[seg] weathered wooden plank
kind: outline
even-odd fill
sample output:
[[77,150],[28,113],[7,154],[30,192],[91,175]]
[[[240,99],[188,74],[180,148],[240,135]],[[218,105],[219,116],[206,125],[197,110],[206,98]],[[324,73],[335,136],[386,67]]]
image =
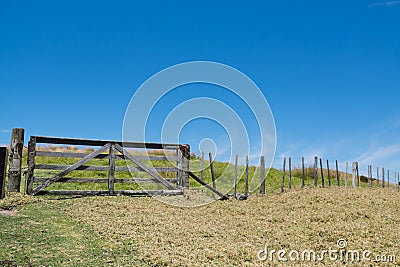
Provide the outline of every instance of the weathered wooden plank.
[[61,172],[57,174],[50,178],[34,189],[32,190],[32,194],[34,195],[48,186],[55,181],[59,179],[68,174],[80,166],[92,159],[96,156],[106,151],[110,148],[110,144],[107,144],[102,147],[78,161],[78,162],[70,166]]
[[106,144],[113,143],[118,144],[122,147],[129,148],[137,148],[158,149],[175,150],[179,148],[179,144],[167,144],[151,143],[129,142],[125,142],[109,140],[91,140],[87,139],[67,138],[49,137],[39,136],[35,136],[37,143],[57,144],[68,145],[92,146],[105,146]]
[[[73,165],[48,164],[36,164],[34,169],[51,170],[63,170]],[[109,170],[109,166],[92,166],[82,165],[73,170],[86,171],[107,171]],[[121,172],[144,172],[146,171],[139,167],[129,166],[131,167],[123,166],[116,166],[114,171]],[[157,171],[158,172],[176,172],[177,168],[158,167],[153,169]]]
[[126,158],[130,160],[139,167],[149,174],[154,178],[159,181],[170,190],[178,190],[174,185],[167,181],[156,172],[153,170],[149,168],[138,160],[133,156],[132,156],[128,153],[124,153],[124,149],[119,144],[115,144],[115,146],[116,150],[125,155]]
[[8,192],[20,192],[21,178],[22,156],[23,149],[24,143],[24,129],[20,128],[13,128],[12,131],[12,135],[10,147],[9,163],[8,178]]
[[27,172],[26,189],[26,194],[30,195],[32,194],[33,186],[33,180],[35,165],[35,155],[36,143],[36,139],[33,137],[31,137],[29,142],[28,145],[28,155],[27,162],[28,168]]
[[[69,152],[48,151],[42,151],[38,150],[40,151],[36,151],[36,156],[47,157],[54,157],[73,158],[83,158],[88,155],[87,153]],[[95,157],[97,159],[108,159],[110,155],[106,154],[101,154]]]
[[115,170],[115,144],[112,143],[110,147],[109,156],[109,161],[108,182],[108,186],[109,194],[112,195],[114,194],[114,188]]
[[53,195],[57,196],[62,195],[69,196],[73,195],[86,196],[102,196],[109,195],[109,191],[107,190],[41,190],[34,194],[37,195]]
[[[51,195],[80,196],[102,196],[109,195],[109,191],[107,190],[41,190],[35,195]],[[114,193],[116,195],[181,195],[184,193],[180,190],[115,190]]]
[[115,195],[151,195],[149,196],[155,195],[168,196],[179,195],[183,195],[183,191],[178,189],[179,190],[115,190]]
[[6,173],[8,157],[8,152],[7,147],[0,147],[0,199],[4,198],[5,196],[5,187]]
[[[62,178],[61,178],[55,182],[74,183],[108,183],[108,178],[76,178],[64,177]],[[130,184],[137,183],[160,183],[159,181],[153,178],[114,178],[114,183]],[[41,177],[34,177],[32,182],[43,182],[47,180],[49,178]],[[176,183],[177,182],[177,178],[166,178],[167,181],[172,183]]]
[[179,149],[177,150],[178,158],[178,163],[177,161],[178,169],[177,173],[178,181],[178,186],[185,188],[189,188],[189,176],[187,172],[189,171],[190,159],[190,146],[188,145],[179,145]]
[[[89,154],[82,153],[70,152],[66,152],[44,151],[36,151],[36,156],[49,157],[53,157],[74,158],[82,158]],[[178,157],[176,156],[151,156],[139,155],[135,155],[133,156],[139,160],[160,161],[177,161]],[[99,159],[109,159],[109,154],[101,154],[94,158]],[[115,156],[116,160],[123,160],[126,158],[122,155],[116,154]]]
[[[134,155],[134,156],[137,160],[146,161],[168,161],[175,162],[179,159],[178,158],[177,156],[146,156]],[[126,158],[121,155],[120,158],[124,159]]]
[[219,196],[220,196],[220,200],[224,200],[228,199],[228,197],[212,187],[207,184],[199,179],[198,177],[191,172],[190,171],[188,172],[189,176],[190,176],[196,181]]

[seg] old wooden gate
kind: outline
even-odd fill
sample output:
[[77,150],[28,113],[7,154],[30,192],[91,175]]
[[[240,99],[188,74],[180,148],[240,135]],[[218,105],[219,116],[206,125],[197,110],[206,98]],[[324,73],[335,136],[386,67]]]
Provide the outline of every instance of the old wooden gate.
[[[120,195],[124,194],[131,195],[177,195],[182,194],[182,189],[188,187],[189,164],[190,149],[189,145],[146,143],[141,143],[63,138],[31,136],[28,146],[28,164],[26,193],[30,195]],[[147,189],[143,184],[150,185]]]

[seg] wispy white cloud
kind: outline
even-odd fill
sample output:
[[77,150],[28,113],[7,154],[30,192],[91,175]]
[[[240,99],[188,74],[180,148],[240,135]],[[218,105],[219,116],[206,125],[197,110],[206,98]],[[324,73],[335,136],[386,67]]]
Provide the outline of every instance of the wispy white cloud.
[[11,133],[11,130],[7,129],[2,129],[1,131],[0,129],[0,133]]
[[369,149],[357,158],[358,162],[363,165],[381,163],[396,156],[400,153],[400,144],[395,144],[389,146],[377,148],[371,148]]
[[385,2],[381,2],[373,3],[369,5],[368,6],[368,7],[372,7],[383,6],[390,7],[400,5],[400,1],[387,1]]

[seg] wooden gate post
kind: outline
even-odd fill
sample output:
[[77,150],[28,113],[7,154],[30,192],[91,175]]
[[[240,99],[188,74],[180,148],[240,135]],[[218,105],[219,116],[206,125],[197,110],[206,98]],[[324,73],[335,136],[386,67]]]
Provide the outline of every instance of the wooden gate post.
[[4,198],[5,196],[5,189],[6,171],[8,155],[7,147],[0,147],[0,199]]
[[22,155],[23,148],[24,144],[24,129],[20,128],[14,128],[12,131],[12,135],[10,147],[10,162],[8,178],[8,191],[13,192],[20,192],[21,177]]
[[190,146],[188,145],[179,145],[178,154],[178,180],[178,186],[188,189],[189,187],[189,173],[190,151]]
[[113,143],[111,143],[109,151],[109,162],[108,181],[108,187],[109,195],[114,195],[115,193],[114,187],[115,183],[115,161],[116,157],[115,150],[115,144]]
[[35,137],[31,137],[29,142],[28,143],[28,157],[27,162],[28,166],[26,182],[26,194],[30,195],[32,194],[33,186],[34,172],[35,164],[36,144],[36,139]]

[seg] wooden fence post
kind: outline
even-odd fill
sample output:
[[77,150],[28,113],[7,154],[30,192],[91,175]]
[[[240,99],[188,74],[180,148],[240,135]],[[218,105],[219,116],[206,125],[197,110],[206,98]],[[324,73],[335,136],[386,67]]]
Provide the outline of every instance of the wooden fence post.
[[397,186],[399,192],[400,190],[400,175],[398,172],[397,176],[398,174],[397,181]]
[[283,163],[282,178],[281,191],[283,194],[284,190],[284,186],[285,174],[286,158],[285,156]]
[[348,164],[349,166],[348,162],[346,162],[346,166],[345,181],[345,187],[347,187],[348,175]]
[[400,190],[400,175],[398,172],[397,176],[398,174],[397,181],[397,186],[399,192]]
[[377,167],[377,185],[379,188],[379,167]]
[[382,188],[386,187],[385,186],[385,170],[383,166],[382,168]]
[[336,159],[336,175],[338,186],[340,186],[340,180],[339,173],[338,162]]
[[261,156],[260,161],[260,192],[261,194],[265,194],[266,189],[265,186],[266,181],[265,170],[265,161],[264,156]]
[[390,172],[391,171],[387,170],[387,175],[388,173],[387,178],[387,186],[389,190],[390,188]]
[[179,145],[178,154],[178,186],[180,186],[184,188],[189,188],[189,178],[190,150],[190,146],[188,145]]
[[237,176],[238,168],[237,170],[238,166],[238,155],[236,155],[235,159],[234,174],[234,196],[236,199],[237,195]]
[[331,178],[330,173],[329,160],[327,160],[327,166],[328,180],[328,185],[331,186]]
[[397,172],[394,172],[394,190],[396,190],[396,184],[397,176]]
[[249,191],[248,193],[249,187],[249,158],[250,157],[246,156],[246,168],[245,173],[246,171],[245,175],[246,173],[245,188],[245,195],[247,198]]
[[357,170],[357,163],[355,162],[353,162],[352,167],[352,187],[355,188],[356,188],[356,184]]
[[326,187],[325,186],[324,178],[323,169],[322,158],[320,158],[320,168],[321,174],[322,188]]
[[372,167],[370,164],[368,167],[368,187],[372,187]]
[[24,129],[20,128],[13,128],[12,131],[12,135],[10,147],[10,154],[9,158],[10,162],[8,174],[8,191],[13,192],[20,192],[21,178],[22,154],[24,143]]
[[36,144],[36,139],[35,137],[31,137],[29,142],[28,143],[28,156],[27,163],[28,167],[26,179],[26,194],[30,195],[32,194],[33,186],[34,172],[35,164]]
[[212,184],[213,188],[216,189],[216,186],[214,172],[213,163],[212,154],[213,153],[209,152],[209,156],[210,168],[211,172]]
[[356,168],[357,182],[358,187],[360,187],[360,180],[359,169],[359,165],[357,161],[356,164]]
[[0,199],[4,198],[5,196],[5,187],[6,173],[8,156],[8,152],[7,147],[0,147]]
[[317,175],[318,167],[318,157],[315,157],[314,160],[314,185],[316,188],[317,184],[317,177],[318,173]]
[[204,151],[201,151],[201,155],[200,170],[200,180],[203,181],[204,179]]
[[291,172],[292,164],[291,157],[289,157],[289,189],[293,188],[292,187],[292,177]]
[[304,157],[302,157],[302,183],[301,187],[304,188],[305,186],[305,168],[304,161]]

